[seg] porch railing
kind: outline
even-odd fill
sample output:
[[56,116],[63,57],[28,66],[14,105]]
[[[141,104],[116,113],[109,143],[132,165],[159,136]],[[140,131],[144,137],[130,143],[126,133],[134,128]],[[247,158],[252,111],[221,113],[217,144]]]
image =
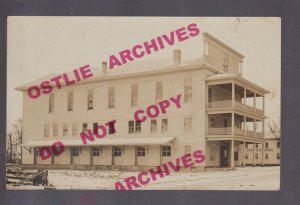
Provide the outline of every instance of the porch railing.
[[[232,101],[233,100],[226,100],[222,101],[214,101],[208,102],[208,108],[211,109],[216,109],[229,108],[233,108]],[[260,115],[264,115],[264,114],[263,110],[256,108],[256,109],[252,106],[246,105],[242,103],[239,101],[235,101],[234,104],[234,108],[237,108],[241,110],[245,110],[249,112],[256,113]]]
[[[263,139],[264,136],[263,133],[245,130],[238,128],[235,127],[234,130],[234,134],[240,136],[244,136],[252,138],[256,138]],[[223,127],[219,128],[209,128],[206,130],[206,134],[209,135],[232,135],[232,128],[230,127]]]

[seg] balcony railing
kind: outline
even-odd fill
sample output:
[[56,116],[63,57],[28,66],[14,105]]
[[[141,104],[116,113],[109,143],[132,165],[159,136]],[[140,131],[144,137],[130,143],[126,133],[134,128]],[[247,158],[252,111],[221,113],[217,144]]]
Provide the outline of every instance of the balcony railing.
[[211,109],[220,109],[229,108],[235,108],[246,111],[259,114],[260,115],[264,115],[264,111],[257,108],[255,109],[254,107],[247,105],[242,104],[241,102],[237,101],[234,102],[234,107],[233,107],[232,102],[232,100],[225,100],[223,101],[216,101],[208,102],[208,108]]
[[[238,128],[235,127],[234,130],[234,135],[250,137],[250,138],[254,138],[263,139],[264,135],[263,133],[245,130]],[[223,127],[219,128],[208,128],[206,132],[207,135],[232,135],[232,127]]]

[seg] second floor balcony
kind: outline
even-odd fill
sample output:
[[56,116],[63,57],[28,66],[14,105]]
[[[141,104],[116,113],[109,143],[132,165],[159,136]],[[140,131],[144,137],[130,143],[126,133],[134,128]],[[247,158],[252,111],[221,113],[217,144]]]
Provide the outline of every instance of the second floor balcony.
[[245,112],[253,114],[260,115],[260,117],[263,117],[265,112],[265,94],[270,92],[239,76],[233,75],[218,74],[207,78],[207,97],[206,106],[208,110],[234,109]]
[[261,132],[250,131],[241,129],[236,127],[232,129],[232,127],[223,127],[219,128],[208,128],[206,131],[206,135],[230,135],[245,136],[251,138],[263,139],[264,138],[264,134]]
[[253,107],[246,104],[244,104],[236,100],[237,101],[227,100],[222,100],[220,101],[214,101],[208,102],[207,107],[209,109],[220,109],[233,108],[248,112],[255,113],[260,115],[264,115],[264,111],[258,108]]

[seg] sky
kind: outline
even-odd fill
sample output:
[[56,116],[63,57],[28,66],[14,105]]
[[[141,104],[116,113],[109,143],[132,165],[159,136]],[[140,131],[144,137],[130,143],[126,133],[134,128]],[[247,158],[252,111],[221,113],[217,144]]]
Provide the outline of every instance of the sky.
[[[8,26],[7,73],[7,124],[8,128],[20,118],[22,118],[23,109],[22,92],[14,90],[19,86],[50,74],[69,71],[88,64],[92,67],[101,67],[101,61],[108,61],[110,55],[126,49],[130,49],[135,45],[152,39],[159,36],[192,23],[196,23],[201,31],[200,35],[159,51],[153,54],[143,57],[138,61],[161,58],[172,58],[172,51],[177,48],[182,50],[182,61],[202,57],[202,33],[207,32],[244,55],[243,68],[243,77],[265,88],[272,93],[266,96],[265,106],[267,117],[276,121],[280,121],[280,98],[281,76],[281,19],[276,17],[244,17],[240,18],[234,17],[45,17],[30,17],[12,16],[7,19]],[[112,74],[134,72],[131,67],[113,69]]]

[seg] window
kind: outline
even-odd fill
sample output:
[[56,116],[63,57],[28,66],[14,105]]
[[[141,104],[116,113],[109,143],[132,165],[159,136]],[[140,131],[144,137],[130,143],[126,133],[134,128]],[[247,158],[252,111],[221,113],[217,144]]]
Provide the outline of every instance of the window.
[[160,102],[161,100],[162,102],[163,94],[163,87],[162,82],[156,82],[156,103]]
[[245,147],[246,148],[248,148],[248,144],[246,142]]
[[208,90],[208,102],[212,102],[212,89],[210,87]]
[[228,72],[228,62],[227,57],[224,53],[223,62],[223,70],[227,72]]
[[49,113],[53,113],[54,111],[54,94],[53,93],[49,95]]
[[109,103],[109,108],[114,108],[115,104],[115,92],[114,87],[110,87],[108,93],[108,98],[109,100],[108,105]]
[[162,125],[161,132],[163,133],[168,132],[168,119],[162,119]]
[[138,104],[138,85],[134,84],[136,85],[132,85],[131,88],[131,106],[137,106]]
[[141,133],[141,122],[139,121],[135,121],[135,125],[136,125],[135,129],[135,133]]
[[137,156],[145,156],[145,148],[140,146],[138,146],[137,149]]
[[189,79],[185,79],[184,82],[184,102],[191,102],[192,100],[192,78],[187,78]]
[[115,122],[117,121],[111,121],[109,122],[108,123],[108,133],[111,134],[115,134],[116,130],[115,129]]
[[185,154],[191,154],[191,145],[185,145]]
[[34,156],[37,157],[39,156],[38,148],[34,148]]
[[270,158],[268,157],[268,153],[265,154],[265,159],[266,159]]
[[57,151],[55,152],[57,153],[53,152],[52,151],[52,156],[59,156],[59,154],[56,154],[58,153],[60,153],[62,148],[61,146],[56,146],[53,148]]
[[93,123],[93,134],[98,134],[98,123]]
[[184,118],[184,132],[191,132],[192,130],[192,118]]
[[88,102],[88,110],[94,109],[93,108],[93,91],[94,90],[90,89],[88,91],[87,102],[88,100],[87,104]]
[[113,156],[116,157],[117,156],[118,157],[122,156],[122,149],[119,147],[113,147]]
[[129,121],[129,134],[134,133],[134,121]]
[[72,156],[79,156],[80,151],[79,147],[72,147],[71,150]]
[[57,137],[58,135],[58,124],[54,123],[56,124],[53,124],[53,137]]
[[248,154],[246,152],[245,157],[245,159],[248,159]]
[[73,92],[71,91],[69,92],[68,93],[68,111],[72,111],[73,109]]
[[73,123],[72,126],[72,136],[76,136],[77,134],[77,124]]
[[87,123],[83,123],[83,125],[82,132],[86,134],[88,129],[88,124]]
[[258,144],[254,145],[257,147],[255,148],[258,148]]
[[100,156],[100,147],[92,147],[92,156]]
[[63,136],[68,136],[68,128],[67,124],[64,124],[63,127]]
[[157,131],[157,126],[156,122],[158,121],[154,120],[151,120],[151,133],[156,133]]
[[265,143],[265,148],[268,148],[268,143]]
[[258,153],[255,153],[255,159],[258,159]]
[[[141,133],[141,122],[138,121],[129,121],[128,127],[129,125],[129,134],[136,133]],[[135,122],[135,126],[134,127],[134,122]]]
[[216,144],[215,143],[211,143],[210,146],[210,161],[215,161],[216,159]]
[[49,137],[49,126],[50,125],[46,124],[44,126],[44,137]]
[[277,142],[277,148],[280,148],[280,142]]
[[277,159],[280,159],[280,153],[277,153]]
[[162,146],[162,156],[171,156],[171,146]]

